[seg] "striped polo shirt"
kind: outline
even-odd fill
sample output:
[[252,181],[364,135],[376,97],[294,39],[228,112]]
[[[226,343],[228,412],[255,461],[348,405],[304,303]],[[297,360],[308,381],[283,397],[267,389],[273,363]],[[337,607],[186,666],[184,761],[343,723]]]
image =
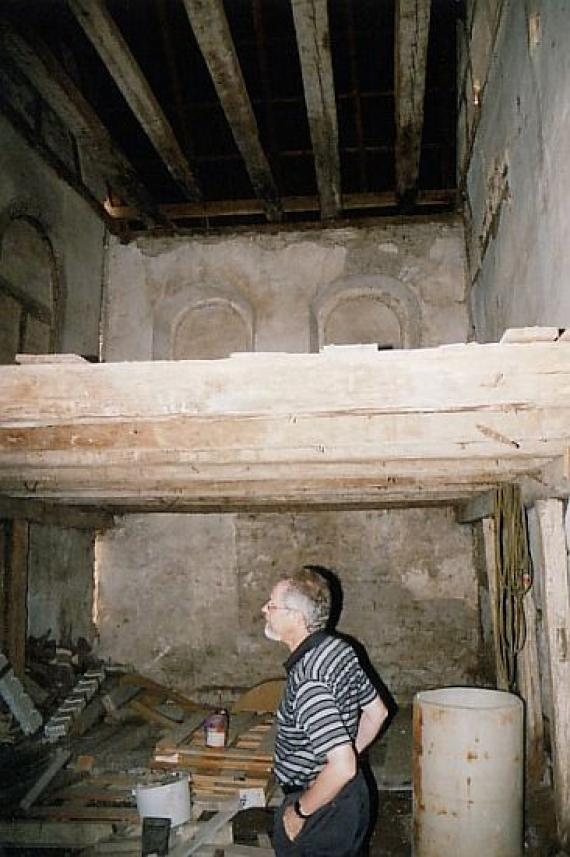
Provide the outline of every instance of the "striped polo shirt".
[[308,636],[284,663],[288,674],[284,696],[277,713],[277,734],[275,744],[275,774],[281,785],[307,787],[325,766],[327,754],[336,747],[346,744],[353,744],[356,737],[361,708],[374,700],[377,692],[362,668],[352,646],[344,640],[321,631]]

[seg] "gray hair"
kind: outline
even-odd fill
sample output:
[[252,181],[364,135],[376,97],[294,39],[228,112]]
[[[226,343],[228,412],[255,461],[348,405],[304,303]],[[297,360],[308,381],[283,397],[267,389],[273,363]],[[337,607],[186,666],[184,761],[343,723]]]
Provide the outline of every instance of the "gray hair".
[[309,569],[305,569],[290,578],[286,578],[287,587],[284,594],[284,599],[287,606],[300,611],[305,618],[307,629],[311,633],[325,628],[329,619],[331,607],[331,595],[328,583],[319,573]]

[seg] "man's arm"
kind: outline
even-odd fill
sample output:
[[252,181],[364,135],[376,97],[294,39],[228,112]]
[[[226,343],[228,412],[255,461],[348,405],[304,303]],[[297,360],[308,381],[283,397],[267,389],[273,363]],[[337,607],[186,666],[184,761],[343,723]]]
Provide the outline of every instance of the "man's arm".
[[[356,756],[352,744],[346,743],[331,750],[327,755],[327,762],[310,787],[303,794],[299,805],[304,815],[311,815],[323,806],[331,802],[346,784],[355,776],[357,768]],[[304,824],[304,820],[298,816],[293,806],[289,806],[285,811],[283,818],[284,827],[289,839],[294,840],[301,830]]]
[[356,752],[359,754],[374,741],[388,715],[388,710],[378,695],[372,702],[363,707],[359,723],[355,744]]

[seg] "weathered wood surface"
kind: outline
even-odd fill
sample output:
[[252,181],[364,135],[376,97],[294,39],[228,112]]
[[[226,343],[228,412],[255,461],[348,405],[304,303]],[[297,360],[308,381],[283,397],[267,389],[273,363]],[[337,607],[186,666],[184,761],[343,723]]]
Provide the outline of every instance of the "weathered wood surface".
[[309,125],[314,154],[315,169],[323,219],[334,218],[340,209],[341,201],[340,159],[338,145],[338,129],[328,16],[327,0],[291,0],[292,9],[302,73]]
[[93,162],[118,193],[135,209],[134,216],[140,215],[148,224],[167,223],[165,216],[159,212],[150,195],[139,179],[134,169],[126,157],[115,145],[108,131],[70,78],[48,49],[37,42],[31,45],[3,22],[0,26],[0,48],[21,70],[42,97],[70,130],[78,144],[88,152]]
[[114,20],[102,0],[69,0],[69,4],[79,24],[106,66],[128,104],[175,181],[189,200],[199,200],[201,194],[192,170],[177,141],[171,126]]
[[564,848],[570,844],[570,620],[570,586],[568,572],[568,560],[563,513],[563,503],[559,500],[541,500],[536,503],[537,518],[539,526],[544,580],[543,589],[543,610],[548,646],[548,657],[552,691],[553,721],[551,728],[555,805],[559,837]]
[[281,212],[278,193],[269,164],[261,144],[257,123],[242,73],[223,5],[222,0],[211,0],[206,4],[199,0],[184,0],[184,5],[195,36],[207,66],[237,146],[242,156],[253,188],[258,197],[264,201],[265,211],[268,220],[275,221],[281,219]]
[[496,561],[496,526],[495,519],[491,517],[483,519],[481,523],[482,528],[486,570],[493,637],[493,644],[495,667],[496,686],[500,689],[507,690],[508,686],[500,654],[499,626],[498,622],[497,605],[498,596]]
[[548,462],[567,454],[570,419],[570,346],[565,342],[504,345],[464,345],[383,353],[360,347],[335,348],[318,355],[248,354],[217,361],[9,366],[0,368],[0,491],[20,497],[50,497],[80,503],[147,504],[166,509],[236,503],[342,502],[357,498],[362,502],[455,501],[526,473],[537,474]]
[[429,26],[430,20],[431,0],[397,0],[395,7],[395,79],[396,101],[396,183],[399,196],[403,199],[414,195],[417,189],[424,115],[424,104]]
[[541,693],[540,670],[536,628],[537,614],[533,587],[524,597],[523,605],[526,628],[526,638],[524,646],[517,659],[517,674],[520,693],[525,702],[525,757],[527,782],[532,787],[539,787],[543,781],[545,764],[544,747],[544,729]]

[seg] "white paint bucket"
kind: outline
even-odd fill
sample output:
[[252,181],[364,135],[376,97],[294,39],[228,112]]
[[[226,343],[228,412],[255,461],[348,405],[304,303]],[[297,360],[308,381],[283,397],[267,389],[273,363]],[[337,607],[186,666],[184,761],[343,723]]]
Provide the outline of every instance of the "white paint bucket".
[[145,784],[137,784],[135,792],[137,807],[140,817],[159,817],[171,819],[171,826],[175,827],[188,821],[191,813],[189,781],[188,775],[178,774],[163,778],[161,782],[156,782]]

